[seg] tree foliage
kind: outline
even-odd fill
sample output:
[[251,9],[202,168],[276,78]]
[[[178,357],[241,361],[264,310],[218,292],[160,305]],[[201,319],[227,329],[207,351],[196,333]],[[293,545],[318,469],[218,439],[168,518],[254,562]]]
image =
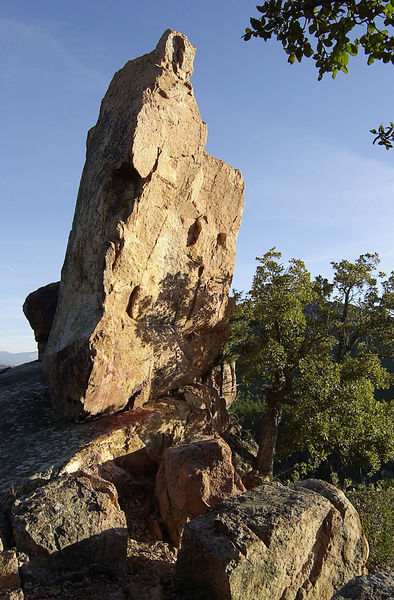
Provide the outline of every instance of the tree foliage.
[[[269,0],[256,7],[260,14],[259,18],[252,17],[243,37],[247,40],[258,36],[266,41],[274,35],[282,44],[283,48],[288,55],[288,63],[293,64],[296,60],[300,62],[304,57],[313,59],[318,70],[318,80],[322,79],[324,74],[331,73],[334,79],[339,71],[348,73],[349,58],[357,55],[359,51],[363,50],[369,66],[376,60],[394,64],[394,0],[349,0],[345,2],[335,2],[307,0],[285,1]],[[394,132],[392,124],[386,128],[382,125],[377,129],[370,130],[376,136],[374,141],[390,149],[394,140]]]
[[393,416],[391,404],[378,402],[373,394],[377,388],[389,388],[391,377],[381,363],[382,357],[392,357],[394,352],[394,274],[387,278],[383,273],[376,273],[379,261],[378,254],[363,254],[354,263],[344,260],[332,263],[335,274],[331,282],[321,276],[313,280],[302,261],[292,259],[287,267],[280,263],[281,254],[272,249],[259,259],[251,290],[244,299],[239,299],[233,316],[231,338],[226,351],[238,360],[238,366],[243,382],[259,388],[267,407],[261,422],[257,467],[266,476],[271,477],[278,429],[284,405],[290,407],[291,419],[288,427],[289,451],[306,450],[317,465],[334,451],[345,461],[360,460],[372,471],[378,468],[381,460],[387,460],[393,451]]
[[390,122],[390,126],[384,127],[382,123],[377,130],[375,128],[370,130],[371,133],[375,135],[373,142],[374,145],[377,141],[379,145],[384,146],[388,150],[393,148],[394,140],[394,123]]

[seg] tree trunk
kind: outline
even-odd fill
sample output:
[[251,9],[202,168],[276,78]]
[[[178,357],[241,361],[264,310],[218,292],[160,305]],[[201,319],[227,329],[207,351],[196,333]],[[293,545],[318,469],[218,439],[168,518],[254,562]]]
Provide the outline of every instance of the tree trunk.
[[256,460],[256,467],[262,476],[268,479],[272,479],[273,475],[273,468],[278,432],[278,428],[282,414],[282,403],[276,402],[268,405],[268,408],[262,419],[259,436],[259,448]]

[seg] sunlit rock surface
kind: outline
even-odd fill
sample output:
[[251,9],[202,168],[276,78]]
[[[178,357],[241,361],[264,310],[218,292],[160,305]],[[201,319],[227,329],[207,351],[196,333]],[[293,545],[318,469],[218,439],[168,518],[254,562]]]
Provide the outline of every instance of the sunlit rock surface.
[[284,486],[279,483],[268,483],[222,502],[186,525],[177,564],[178,581],[190,600],[263,600],[329,600],[335,591],[351,578],[362,573],[368,556],[368,545],[362,531],[360,521],[356,511],[341,491],[327,483],[314,480],[308,480],[291,487]]
[[[120,413],[97,420],[76,425],[66,421],[57,414],[50,402],[48,385],[40,363],[36,361],[8,370],[0,375],[0,493],[12,490],[15,497],[28,492],[59,475],[71,473],[110,461],[136,452],[148,446],[151,454],[159,459],[164,448],[199,435],[206,435],[223,428],[223,404],[217,395],[201,384],[197,385],[195,391],[189,386],[173,395],[160,398],[153,404],[149,403],[142,409]],[[0,498],[0,512],[3,505]]]
[[75,420],[117,411],[126,406],[140,406],[149,399],[192,382],[208,369],[226,337],[229,309],[228,294],[232,278],[236,239],[241,220],[244,184],[240,172],[205,152],[206,126],[201,120],[190,81],[195,50],[184,35],[167,29],[153,52],[129,62],[114,77],[102,102],[98,123],[88,133],[86,161],[81,180],[74,220],[62,273],[58,308],[44,357],[44,365],[49,377],[52,396],[60,412]]

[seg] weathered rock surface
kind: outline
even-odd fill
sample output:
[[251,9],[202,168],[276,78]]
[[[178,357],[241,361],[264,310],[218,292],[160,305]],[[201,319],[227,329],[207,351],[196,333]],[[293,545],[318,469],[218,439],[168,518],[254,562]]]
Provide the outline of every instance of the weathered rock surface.
[[81,181],[74,220],[62,273],[58,308],[44,357],[44,364],[49,377],[52,395],[60,410],[70,418],[77,419],[118,411],[127,405],[139,405],[170,390],[191,383],[208,369],[226,336],[229,313],[228,294],[232,277],[237,232],[241,221],[244,185],[240,172],[205,153],[206,126],[201,120],[190,82],[195,49],[183,35],[167,29],[153,52],[129,62],[115,75],[103,100],[97,125],[88,133],[86,162]]
[[381,572],[377,573],[356,577],[349,582],[332,597],[332,600],[393,600],[394,596],[394,576],[392,572]]
[[0,600],[24,600],[24,597],[23,590],[19,588],[15,590],[0,592]]
[[116,488],[110,483],[98,477],[81,474],[77,476],[63,476],[38,489],[31,494],[16,501],[12,513],[12,526],[16,547],[29,558],[21,568],[21,574],[24,580],[31,579],[54,578],[57,572],[78,571],[92,564],[98,564],[115,567],[120,570],[125,569],[127,552],[127,530],[126,519],[118,504]]
[[[268,483],[245,493],[226,500],[185,526],[177,567],[177,575],[180,586],[187,591],[187,597],[211,600],[302,600],[329,600],[336,590],[352,577],[362,573],[368,554],[368,547],[355,511],[347,501],[340,499],[346,510],[338,508],[325,497],[300,484],[296,489],[285,487],[278,483]],[[326,495],[334,495],[330,485]]]
[[[352,565],[356,565],[360,563],[360,557],[366,552],[368,556],[369,549],[367,542],[363,534],[358,513],[343,492],[330,483],[321,480],[313,479],[308,479],[293,485],[292,487],[297,490],[308,489],[328,499],[342,517],[342,531],[343,541],[341,549],[341,556],[345,566]],[[331,563],[332,575],[332,580],[335,581],[335,564]],[[361,572],[357,572],[353,575],[361,574]],[[347,581],[349,577],[345,581]]]
[[[51,407],[48,387],[41,363],[35,362],[16,367],[1,375],[0,382],[0,491],[13,490],[9,494],[11,504],[15,496],[26,494],[49,480],[66,473],[71,473],[123,457],[125,462],[119,465],[127,470],[127,465],[133,461],[132,454],[148,447],[151,460],[159,461],[161,453],[165,448],[202,435],[212,435],[225,420],[225,416],[221,412],[224,402],[214,391],[201,384],[189,386],[173,395],[160,398],[153,404],[148,404],[142,409],[106,416],[96,421],[81,423],[76,426],[58,417]],[[2,509],[8,501],[0,502],[0,541],[2,537]]]
[[0,597],[6,593],[14,590],[18,590],[19,586],[20,586],[18,568],[18,562],[15,550],[8,550],[0,552]]
[[55,282],[39,288],[27,296],[23,305],[23,311],[31,326],[34,332],[35,338],[38,345],[38,357],[41,361],[52,326],[58,301],[60,282]]
[[230,447],[232,451],[232,462],[238,474],[243,478],[255,468],[255,463],[258,450],[258,445],[249,431],[244,429],[234,415],[231,415],[228,425],[223,433],[223,437]]
[[217,390],[218,394],[225,399],[227,408],[229,408],[236,398],[237,393],[236,370],[235,362],[230,363],[223,361],[213,367],[206,377],[205,382],[211,387]]
[[220,438],[199,440],[167,449],[163,454],[162,461],[156,479],[156,485],[155,494],[159,505],[161,518],[174,545],[179,546],[181,535],[186,522],[204,513],[210,507],[229,497],[244,491],[245,489],[231,462],[231,451],[227,444]]

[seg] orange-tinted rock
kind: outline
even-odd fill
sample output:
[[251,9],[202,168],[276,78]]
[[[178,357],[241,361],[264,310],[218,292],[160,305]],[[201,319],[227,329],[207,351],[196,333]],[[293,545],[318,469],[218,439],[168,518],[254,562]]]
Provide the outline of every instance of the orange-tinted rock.
[[200,440],[167,449],[164,453],[157,477],[155,494],[159,504],[161,518],[174,545],[179,546],[181,535],[186,522],[204,513],[208,508],[229,497],[244,491],[245,489],[231,462],[231,450],[221,438]]
[[212,370],[206,375],[205,379],[207,384],[213,387],[226,402],[226,406],[229,407],[235,401],[237,394],[236,367],[235,361],[230,363],[223,361],[214,366]]
[[81,419],[141,404],[154,397],[193,382],[209,368],[226,337],[229,314],[228,295],[232,277],[236,239],[241,220],[244,184],[240,172],[205,152],[206,126],[201,120],[190,81],[195,50],[184,35],[167,29],[153,52],[129,62],[115,75],[103,100],[97,125],[88,133],[86,162],[81,180],[74,220],[62,273],[58,309],[46,350],[44,364],[49,377],[52,396],[61,411],[72,419]]

